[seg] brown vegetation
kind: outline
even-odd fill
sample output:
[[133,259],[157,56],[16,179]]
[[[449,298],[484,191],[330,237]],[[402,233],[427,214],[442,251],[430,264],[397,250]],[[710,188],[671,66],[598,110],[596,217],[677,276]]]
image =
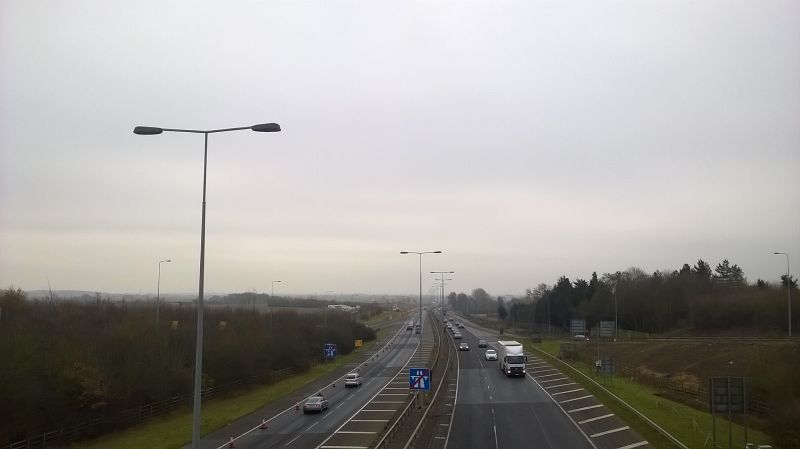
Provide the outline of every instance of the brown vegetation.
[[[86,303],[67,301],[28,301],[21,290],[8,289],[0,293],[0,398],[0,444],[6,444],[35,433],[88,420],[102,415],[189,392],[192,384],[195,340],[195,308],[161,305],[159,326],[155,326],[154,303],[113,303],[109,301]],[[204,386],[223,385],[238,381],[255,382],[259,375],[285,368],[304,369],[322,357],[323,343],[337,343],[340,355],[352,352],[355,339],[373,340],[376,333],[354,319],[350,314],[328,311],[327,315],[277,311],[272,316],[251,312],[245,308],[214,308],[206,310],[204,321]]]

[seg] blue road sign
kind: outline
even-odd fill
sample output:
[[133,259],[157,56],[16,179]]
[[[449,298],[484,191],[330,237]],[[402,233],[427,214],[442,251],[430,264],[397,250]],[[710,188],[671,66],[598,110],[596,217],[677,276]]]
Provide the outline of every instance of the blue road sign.
[[335,359],[337,352],[337,346],[336,344],[326,343],[324,346],[324,350],[325,358],[328,359]]
[[410,389],[415,390],[423,390],[427,391],[430,390],[430,370],[426,368],[410,368],[409,373],[409,381]]

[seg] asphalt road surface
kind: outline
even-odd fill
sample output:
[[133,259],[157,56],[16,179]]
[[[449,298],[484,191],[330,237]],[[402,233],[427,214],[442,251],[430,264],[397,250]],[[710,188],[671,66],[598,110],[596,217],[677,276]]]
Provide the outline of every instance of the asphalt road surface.
[[461,330],[463,340],[455,340],[457,346],[459,342],[468,342],[470,351],[459,351],[459,373],[454,415],[447,448],[512,449],[516,448],[593,449],[592,445],[580,430],[535,382],[527,376],[521,377],[506,377],[499,369],[499,361],[485,361],[483,348],[478,348],[478,338],[466,328]]

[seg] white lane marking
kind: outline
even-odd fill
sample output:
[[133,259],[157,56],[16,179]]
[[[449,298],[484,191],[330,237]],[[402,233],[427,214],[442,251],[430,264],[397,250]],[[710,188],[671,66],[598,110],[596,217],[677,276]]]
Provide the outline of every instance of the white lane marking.
[[285,446],[286,447],[287,447],[302,436],[302,434],[298,435],[287,443]]
[[495,443],[495,449],[499,448],[498,447],[498,442],[496,426],[494,409],[492,406],[491,410],[493,422],[494,435]]
[[569,413],[574,413],[582,411],[596,408],[603,407],[603,405],[601,404],[596,404],[598,405],[594,405],[585,407],[577,408],[578,409],[569,410]]
[[406,393],[379,393],[379,396],[407,396],[411,393],[408,392]]
[[364,446],[318,446],[322,449],[322,448],[329,449],[368,449],[368,447]]
[[336,433],[341,434],[375,434],[378,432],[360,431],[339,431]]
[[[538,376],[536,376],[538,380],[538,378],[543,378],[557,376],[562,375],[562,373],[556,373],[554,374],[550,374]],[[540,381],[541,384],[544,381]]]
[[391,421],[388,419],[352,419],[351,422],[386,422]]
[[631,449],[649,444],[647,441],[640,441],[642,442],[635,443],[621,447],[617,448],[618,449]]
[[552,393],[553,396],[558,395],[570,393],[585,390],[582,388],[576,388],[578,389],[569,390],[560,392]]
[[404,401],[372,401],[369,403],[376,404],[402,404],[406,402]]
[[558,371],[559,370],[555,369],[550,368],[552,369],[541,370],[537,370],[536,373],[550,372],[554,371]]
[[574,382],[569,382],[571,383],[557,384],[559,385],[546,386],[546,388],[557,388],[565,386],[576,385],[576,383]]
[[614,416],[614,415],[615,414],[612,413],[608,414],[590,418],[577,422],[580,424],[584,424],[590,422],[596,421],[602,419],[603,419]]
[[343,406],[344,404],[342,403],[333,408],[336,409],[337,409]]
[[565,380],[569,380],[568,379],[567,377],[561,377],[561,378],[545,380],[539,381],[540,385],[541,384],[552,382],[556,382]]
[[558,402],[561,404],[571,402],[584,399],[591,398],[593,397],[590,395],[585,395],[587,396],[576,397],[578,398],[573,398],[561,401]]
[[307,431],[309,430],[318,424],[319,424],[320,421],[317,421],[315,422],[311,425],[304,430]]
[[614,433],[627,430],[629,429],[629,426],[625,426],[614,429],[597,433],[590,435],[590,437],[594,438]]
[[398,410],[380,409],[364,409],[360,411],[363,412],[395,412]]

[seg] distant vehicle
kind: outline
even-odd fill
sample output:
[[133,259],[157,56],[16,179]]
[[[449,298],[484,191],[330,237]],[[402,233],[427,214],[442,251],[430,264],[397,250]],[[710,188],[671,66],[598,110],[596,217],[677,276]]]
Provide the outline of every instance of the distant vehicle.
[[463,323],[458,323],[458,328],[463,328],[465,327]]
[[454,338],[457,339],[461,339],[463,338],[461,333],[459,332],[454,332]]
[[306,401],[303,406],[303,413],[319,412],[320,413],[329,407],[327,399],[321,396],[313,396]]
[[465,342],[461,342],[459,346],[459,351],[469,351],[469,347],[468,343]]
[[345,387],[359,387],[362,383],[361,376],[357,373],[350,373],[346,375],[345,380]]
[[406,330],[413,330],[413,326],[411,325],[407,325]]
[[525,376],[526,372],[525,364],[528,358],[524,355],[523,347],[518,341],[497,341],[500,347],[499,350],[500,370],[507,376]]
[[415,330],[415,334],[420,334],[421,332],[421,330],[418,326]]
[[453,327],[454,326],[450,323],[447,323],[447,327],[448,329],[452,329]]
[[486,348],[487,346],[486,340],[480,339],[478,343],[478,347],[481,348]]
[[573,336],[573,340],[576,341],[588,341],[589,339],[589,338],[582,334],[577,334]]
[[493,349],[487,349],[485,352],[485,359],[488,361],[494,361],[498,360],[498,356],[496,351]]

